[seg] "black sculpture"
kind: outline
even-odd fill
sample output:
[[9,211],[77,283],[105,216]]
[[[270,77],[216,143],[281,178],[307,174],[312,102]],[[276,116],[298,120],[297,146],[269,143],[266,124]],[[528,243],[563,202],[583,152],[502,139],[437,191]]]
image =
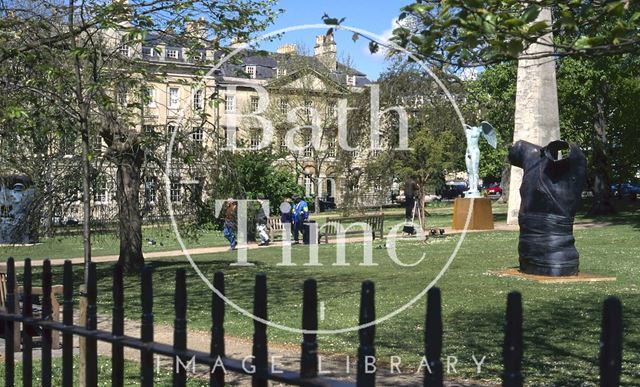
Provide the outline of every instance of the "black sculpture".
[[578,146],[564,141],[554,141],[543,147],[524,141],[518,141],[509,150],[509,160],[511,164],[524,170],[522,184],[520,188],[521,202],[519,217],[520,234],[518,251],[521,272],[531,274],[557,276],[577,275],[579,268],[579,255],[575,247],[575,240],[573,234],[573,224],[581,193],[586,180],[586,158]]

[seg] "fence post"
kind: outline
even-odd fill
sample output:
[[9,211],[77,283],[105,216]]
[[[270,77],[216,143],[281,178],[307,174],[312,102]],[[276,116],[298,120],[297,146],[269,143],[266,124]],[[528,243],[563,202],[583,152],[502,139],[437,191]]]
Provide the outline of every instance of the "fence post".
[[[268,380],[262,375],[268,374],[268,350],[267,343],[266,324],[260,321],[254,320],[254,330],[252,354],[254,355],[253,364],[255,371],[252,377],[252,387],[268,387]],[[267,319],[267,291],[266,274],[260,273],[255,276],[254,301],[254,308],[253,312],[256,317],[265,320]]]
[[[86,371],[87,367],[86,354],[86,337],[82,336],[78,336],[78,361],[79,365],[78,370],[78,375],[79,387],[88,387],[86,383]],[[87,321],[87,298],[86,291],[87,293],[86,283],[79,286],[79,310],[78,325],[86,327]],[[87,270],[88,266],[86,266]]]
[[[18,336],[16,339],[16,332],[19,333],[19,325],[10,320],[6,320],[5,325],[5,387],[14,387],[15,369],[15,357],[14,353],[16,344],[20,346],[20,340]],[[8,314],[15,314],[16,302],[16,282],[15,263],[13,258],[9,258],[7,262],[7,300],[6,305]],[[16,324],[18,328],[16,330]]]
[[[32,355],[33,345],[32,338],[34,330],[34,327],[27,323],[23,322],[22,337],[23,372],[22,376],[23,380],[23,387],[32,387],[33,372]],[[27,258],[24,262],[23,294],[22,315],[24,318],[28,318],[32,317],[32,281],[31,260]]]
[[[375,325],[359,329],[359,340],[357,374],[356,386],[361,387],[368,387],[375,386],[375,371],[376,373],[374,340],[375,334]],[[359,324],[362,325],[375,321],[375,294],[374,283],[370,281],[365,281],[362,283],[361,294],[360,311]]]
[[[187,346],[187,323],[186,319],[187,305],[186,274],[185,268],[176,270],[175,291],[175,301],[174,338],[173,348],[175,352],[173,362],[173,387],[182,387],[186,386],[186,366],[181,366],[186,362],[181,362],[179,356],[180,352],[186,350]],[[187,365],[190,359],[186,359]]]
[[622,339],[623,335],[622,318],[622,306],[620,300],[614,297],[610,297],[605,300],[603,307],[602,330],[600,344],[600,387],[618,387],[620,383],[620,378],[622,358]]
[[[302,326],[303,330],[312,331],[316,331],[318,328],[317,305],[317,282],[313,279],[308,279],[304,282],[303,297],[303,307]],[[317,335],[314,333],[304,333],[303,336],[300,372],[301,378],[312,378],[318,375]]]
[[[93,331],[97,330],[97,287],[96,264],[92,261],[88,267],[88,271],[86,291],[86,300],[87,304],[86,317],[86,329]],[[85,343],[85,374],[86,386],[89,387],[97,386],[98,381],[97,348],[97,340],[94,338],[86,338]]]
[[522,302],[520,293],[516,292],[512,292],[508,294],[507,305],[505,335],[503,349],[503,357],[504,371],[502,377],[504,387],[521,387],[523,384],[523,377],[521,373],[521,367],[523,355],[523,327]]
[[[142,305],[141,326],[141,340],[146,343],[150,343],[154,341],[153,322],[154,318],[153,313],[153,305],[152,268],[145,264],[142,269],[141,288],[141,301]],[[153,386],[154,381],[153,355],[152,351],[145,349],[141,351],[141,387],[149,387]]]
[[[116,337],[120,337],[124,335],[124,305],[123,266],[116,264],[113,271],[113,288],[112,331],[112,335]],[[114,343],[112,346],[112,367],[111,382],[113,387],[124,387],[124,351],[122,345]]]
[[442,341],[443,330],[441,310],[441,293],[438,288],[434,287],[428,291],[427,309],[425,320],[425,334],[424,338],[425,350],[425,355],[428,367],[425,367],[423,383],[425,387],[443,387],[443,365],[441,361]]
[[[67,326],[73,326],[73,272],[72,265],[70,260],[66,260],[64,264],[63,287],[63,324]],[[62,383],[64,387],[73,387],[73,335],[69,333],[63,333],[63,355],[62,353],[63,362]]]
[[[225,355],[224,331],[224,327],[225,301],[213,291],[212,302],[212,328],[211,347],[210,349],[211,357],[222,359]],[[221,367],[216,367],[210,374],[210,387],[224,387],[224,369]],[[213,284],[215,289],[223,295],[225,291],[224,284],[224,277],[223,272],[219,271],[214,274]]]
[[[43,328],[42,333],[42,342],[41,387],[51,387],[52,367],[52,333],[50,329]],[[51,286],[52,282],[51,277],[51,265],[49,259],[46,259],[43,264],[42,285],[43,292],[42,299],[42,319],[48,321],[52,320]]]

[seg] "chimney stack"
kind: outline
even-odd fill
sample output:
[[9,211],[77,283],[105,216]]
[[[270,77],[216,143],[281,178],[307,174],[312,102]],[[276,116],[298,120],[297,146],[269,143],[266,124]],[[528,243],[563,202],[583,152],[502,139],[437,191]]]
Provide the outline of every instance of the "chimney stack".
[[296,44],[292,44],[288,43],[283,45],[277,49],[277,53],[280,54],[293,54],[297,53],[298,48]]
[[325,67],[334,72],[337,68],[337,49],[333,34],[327,35],[318,35],[316,38],[316,44],[314,48],[314,55]]

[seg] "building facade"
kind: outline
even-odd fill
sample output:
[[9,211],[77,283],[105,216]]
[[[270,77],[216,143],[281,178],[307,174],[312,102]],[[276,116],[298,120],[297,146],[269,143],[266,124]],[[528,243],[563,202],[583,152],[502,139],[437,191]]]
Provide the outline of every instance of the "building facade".
[[[217,152],[221,149],[231,149],[235,152],[251,151],[268,143],[278,155],[277,164],[295,174],[308,195],[341,204],[346,191],[353,188],[337,166],[338,148],[337,134],[339,101],[363,92],[372,83],[365,74],[337,60],[337,46],[332,35],[317,35],[313,54],[303,54],[295,45],[286,44],[271,54],[244,49],[232,57],[227,53],[205,49],[189,50],[168,34],[151,34],[141,43],[129,45],[116,36],[115,51],[124,58],[141,61],[157,76],[148,81],[140,94],[124,88],[115,91],[117,103],[123,106],[142,105],[138,130],[158,139],[155,152],[166,155],[170,147],[174,162],[169,172],[171,181],[168,200],[175,206],[188,205],[188,197],[201,190],[203,175],[180,162],[181,151]],[[93,191],[93,213],[98,218],[107,218],[116,211],[114,170],[107,167],[102,178],[97,179]],[[146,168],[143,178],[144,204],[153,213],[153,207],[165,193],[163,182],[164,170]],[[67,217],[80,219],[81,207],[80,203],[68,207]],[[100,157],[106,146],[99,134],[95,138],[94,153]],[[365,165],[367,154],[364,150],[355,160],[353,167],[357,169]],[[262,123],[266,119],[272,124],[273,133],[265,133]],[[319,129],[319,135],[312,135],[311,125]],[[286,134],[294,128],[299,128],[294,137]]]

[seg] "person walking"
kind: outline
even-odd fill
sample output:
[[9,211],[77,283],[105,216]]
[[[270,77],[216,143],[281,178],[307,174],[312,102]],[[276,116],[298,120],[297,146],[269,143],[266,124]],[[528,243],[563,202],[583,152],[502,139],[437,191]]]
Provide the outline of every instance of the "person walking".
[[412,220],[413,216],[414,209],[416,201],[416,197],[419,191],[419,185],[416,183],[415,178],[411,177],[406,180],[404,189],[405,199],[405,217],[407,221]]
[[296,194],[293,198],[294,199],[293,216],[293,230],[294,244],[299,244],[299,234],[301,230],[303,234],[303,241],[305,238],[305,230],[303,226],[304,222],[308,220],[309,216],[309,212],[308,205],[300,196]]
[[268,218],[263,207],[267,204],[265,200],[265,196],[261,194],[258,195],[259,208],[258,212],[256,216],[256,226],[258,231],[258,235],[260,240],[259,246],[268,246],[270,243],[270,238],[268,232]]
[[230,245],[230,250],[232,251],[236,249],[237,243],[236,235],[237,231],[237,202],[232,198],[228,198],[224,210],[224,222],[223,233],[225,238],[229,241]]

